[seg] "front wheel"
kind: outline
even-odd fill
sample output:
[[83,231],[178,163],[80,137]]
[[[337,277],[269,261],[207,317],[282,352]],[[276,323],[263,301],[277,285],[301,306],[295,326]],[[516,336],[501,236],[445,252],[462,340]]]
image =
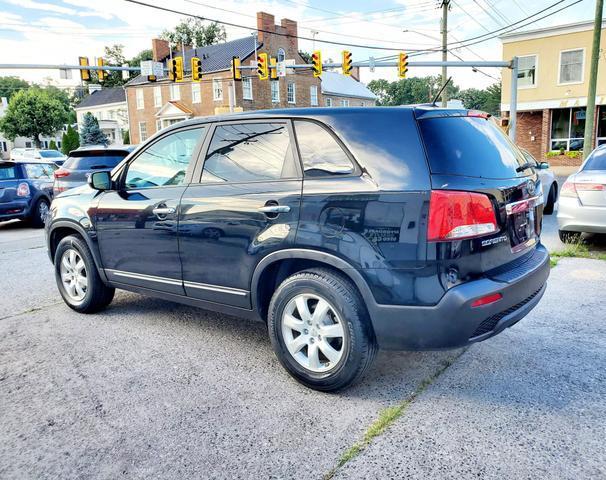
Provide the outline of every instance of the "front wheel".
[[284,280],[273,295],[269,308],[268,326],[271,342],[278,359],[285,369],[297,380],[308,387],[322,391],[336,391],[347,387],[360,378],[373,361],[377,347],[362,298],[353,284],[341,274],[325,269],[314,269],[297,273]]
[[550,188],[546,203],[544,207],[543,213],[547,215],[549,215],[553,214],[555,204],[556,200],[556,188],[554,184],[552,184]]
[[96,266],[87,245],[79,235],[70,235],[60,241],[55,253],[54,261],[56,281],[61,295],[66,304],[72,309],[81,313],[94,313],[104,308],[111,303],[116,290],[105,285],[99,276]]

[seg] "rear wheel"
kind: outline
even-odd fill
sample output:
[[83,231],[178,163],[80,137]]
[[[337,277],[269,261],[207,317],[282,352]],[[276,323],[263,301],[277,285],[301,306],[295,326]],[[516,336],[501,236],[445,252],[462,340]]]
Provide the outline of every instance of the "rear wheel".
[[76,235],[71,235],[62,239],[56,249],[54,260],[56,281],[61,295],[68,306],[81,313],[94,313],[106,307],[113,299],[115,289],[105,285],[99,276],[96,266],[87,245],[82,238]]
[[289,373],[300,382],[311,388],[323,391],[333,391],[345,388],[361,377],[374,358],[377,347],[362,298],[353,284],[341,274],[326,269],[313,269],[295,274],[285,280],[274,293],[269,308],[268,328],[274,350],[280,362]]
[[565,243],[578,243],[580,240],[582,234],[581,232],[577,232],[558,230],[559,237],[562,242]]
[[549,215],[553,213],[556,200],[556,188],[554,184],[552,184],[550,188],[546,204],[545,204],[543,212],[544,214]]
[[36,203],[32,212],[31,217],[31,225],[35,228],[43,228],[49,211],[50,204],[48,200],[44,198],[40,198]]

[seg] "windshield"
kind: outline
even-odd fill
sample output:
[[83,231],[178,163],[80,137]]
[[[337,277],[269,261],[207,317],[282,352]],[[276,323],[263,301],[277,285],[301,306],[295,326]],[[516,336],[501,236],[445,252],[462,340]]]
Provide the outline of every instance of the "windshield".
[[594,151],[588,158],[583,170],[606,170],[606,148],[601,148]]
[[504,132],[489,119],[475,117],[441,117],[423,119],[419,121],[420,129],[427,152],[431,172],[435,174],[456,175],[489,178],[511,178],[527,174],[529,170],[518,173],[516,169],[528,161],[518,148],[512,143]]
[[58,158],[63,157],[63,154],[55,150],[40,150],[39,155],[43,158]]

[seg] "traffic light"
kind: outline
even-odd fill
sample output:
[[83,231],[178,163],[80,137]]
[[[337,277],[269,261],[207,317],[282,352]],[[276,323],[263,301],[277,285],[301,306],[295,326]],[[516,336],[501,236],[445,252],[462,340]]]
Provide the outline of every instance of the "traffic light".
[[[90,70],[86,69],[82,69],[81,71],[80,69],[80,76],[82,81],[89,81],[90,79]],[[79,65],[82,66],[89,66],[89,62],[88,57],[79,57]]]
[[275,81],[279,80],[277,73],[277,59],[273,57],[270,57],[270,80]]
[[322,73],[322,64],[321,53],[318,49],[318,51],[314,51],[311,58],[312,58],[312,66],[313,76],[316,77],[320,77]]
[[192,80],[195,81],[200,81],[202,76],[202,64],[201,59],[196,57],[192,57],[191,62],[192,76]]
[[259,53],[257,57],[257,72],[259,80],[267,80],[269,76],[268,57],[267,53]]
[[[97,72],[99,82],[102,82],[106,80],[107,74],[108,73],[101,69],[100,68]],[[105,63],[104,64],[104,59],[100,56],[97,60],[97,66],[99,67],[103,67]]]
[[344,50],[342,53],[342,71],[343,75],[349,76],[351,75],[352,65],[352,55],[350,51]]
[[242,79],[241,71],[240,69],[241,65],[241,61],[239,57],[235,56],[233,57],[232,58],[232,76],[233,80],[237,81],[241,81]]
[[399,54],[398,69],[398,76],[401,78],[406,78],[406,75],[408,71],[408,55],[403,52]]
[[183,81],[184,72],[183,63],[183,58],[179,56],[171,59],[169,63],[169,76],[170,80],[177,82]]

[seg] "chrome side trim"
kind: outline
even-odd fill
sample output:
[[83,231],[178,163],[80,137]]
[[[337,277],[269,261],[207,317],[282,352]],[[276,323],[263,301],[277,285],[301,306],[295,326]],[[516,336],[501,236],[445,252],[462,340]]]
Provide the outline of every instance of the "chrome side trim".
[[182,281],[180,280],[154,276],[136,273],[120,271],[116,270],[109,269],[105,269],[106,272],[116,276],[141,280],[160,283],[168,284],[173,285],[182,286]]
[[248,291],[235,288],[218,286],[214,285],[185,281],[183,286],[190,288],[205,290],[236,295],[240,296],[244,296],[248,295]]

